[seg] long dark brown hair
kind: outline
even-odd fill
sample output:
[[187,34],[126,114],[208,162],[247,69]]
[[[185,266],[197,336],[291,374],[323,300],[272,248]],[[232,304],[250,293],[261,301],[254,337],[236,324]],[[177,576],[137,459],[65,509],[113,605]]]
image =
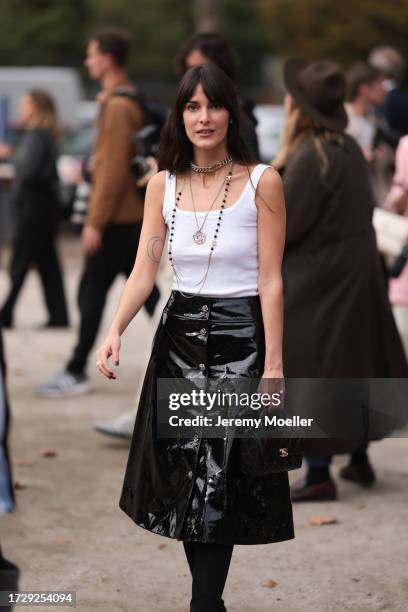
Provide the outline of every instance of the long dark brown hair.
[[227,150],[235,162],[248,166],[255,162],[249,152],[241,134],[241,123],[240,110],[234,84],[227,74],[214,64],[206,64],[189,69],[184,75],[179,85],[175,104],[163,129],[160,141],[158,156],[159,170],[167,170],[173,173],[182,172],[188,169],[193,156],[193,146],[186,133],[183,121],[183,112],[187,104],[193,96],[197,86],[201,85],[206,96],[212,103],[222,107],[228,111],[230,120],[227,135]]

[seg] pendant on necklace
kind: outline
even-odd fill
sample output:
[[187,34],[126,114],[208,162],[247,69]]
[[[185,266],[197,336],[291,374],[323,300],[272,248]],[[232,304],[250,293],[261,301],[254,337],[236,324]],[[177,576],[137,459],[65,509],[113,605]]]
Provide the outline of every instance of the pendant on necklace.
[[206,236],[204,232],[201,230],[197,230],[193,235],[193,239],[195,243],[195,244],[199,245],[204,244],[206,240]]

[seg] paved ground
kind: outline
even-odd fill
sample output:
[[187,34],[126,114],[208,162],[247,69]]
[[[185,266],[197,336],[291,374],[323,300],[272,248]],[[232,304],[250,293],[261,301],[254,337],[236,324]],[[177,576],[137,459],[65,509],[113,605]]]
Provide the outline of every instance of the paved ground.
[[[56,371],[63,363],[75,339],[75,331],[53,332],[36,331],[35,326],[45,319],[36,276],[31,274],[17,310],[17,329],[5,333],[9,370],[9,385],[14,419],[11,440],[15,479],[25,488],[18,491],[18,511],[0,518],[2,545],[7,555],[18,563],[22,570],[21,589],[75,590],[80,611],[186,612],[189,595],[189,578],[180,543],[147,533],[135,526],[117,507],[127,455],[127,443],[106,439],[91,429],[95,419],[113,417],[132,406],[138,379],[142,374],[153,330],[144,313],[140,313],[125,336],[119,377],[116,382],[106,381],[91,368],[94,392],[77,400],[47,401],[33,397],[32,387]],[[332,503],[295,506],[296,540],[267,546],[236,547],[225,594],[229,612],[368,612],[384,610],[404,612],[408,609],[408,569],[407,517],[408,497],[408,440],[389,439],[372,445],[372,458],[378,472],[378,485],[371,491],[365,492],[350,484],[339,482],[340,501]],[[63,249],[72,314],[76,312],[74,298],[80,263],[77,241],[64,240]],[[122,283],[118,282],[112,290],[104,323],[105,328],[115,307]],[[317,527],[309,524],[309,517],[322,514],[336,518],[337,524]],[[43,448],[56,449],[56,457],[42,457]],[[6,278],[3,270],[0,274],[0,296],[4,294]],[[338,457],[334,468],[335,474],[346,459]],[[278,584],[271,589],[271,580]]]

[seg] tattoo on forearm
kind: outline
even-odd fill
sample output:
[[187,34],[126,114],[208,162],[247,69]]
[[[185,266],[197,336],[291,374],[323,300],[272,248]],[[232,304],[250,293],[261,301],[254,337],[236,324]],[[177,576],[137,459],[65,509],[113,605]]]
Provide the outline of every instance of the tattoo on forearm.
[[158,263],[160,262],[164,241],[161,237],[157,236],[153,236],[153,237],[149,239],[147,246],[147,252],[148,256],[153,262]]

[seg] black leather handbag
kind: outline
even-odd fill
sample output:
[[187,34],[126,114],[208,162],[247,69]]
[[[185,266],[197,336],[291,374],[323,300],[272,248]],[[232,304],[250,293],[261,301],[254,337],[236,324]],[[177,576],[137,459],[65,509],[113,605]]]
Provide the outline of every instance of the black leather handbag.
[[262,476],[298,469],[301,467],[303,455],[302,451],[303,441],[299,438],[261,438],[253,436],[240,439],[240,457],[241,471],[245,474],[253,477]]

